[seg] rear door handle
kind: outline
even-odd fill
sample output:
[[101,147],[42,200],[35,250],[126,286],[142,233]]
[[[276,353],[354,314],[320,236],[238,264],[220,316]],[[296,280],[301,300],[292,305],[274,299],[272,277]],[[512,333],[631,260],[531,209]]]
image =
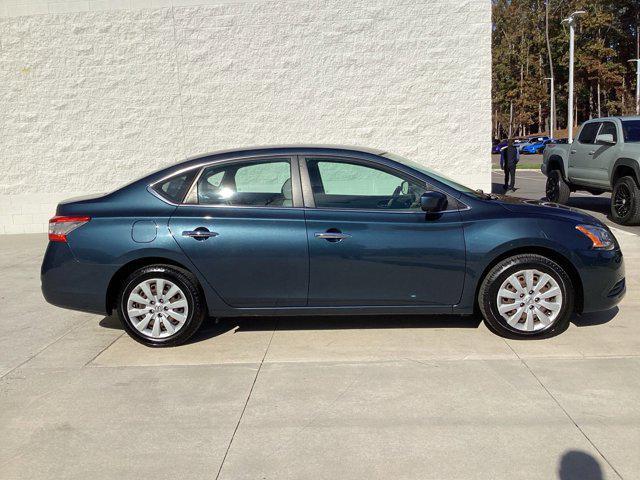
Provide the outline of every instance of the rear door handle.
[[588,155],[592,155],[595,154],[595,151],[592,151],[588,152]]
[[183,231],[182,236],[186,237],[190,237],[199,240],[205,240],[209,238],[218,236],[218,232],[212,232],[207,229],[203,227],[199,227],[191,231]]
[[570,153],[572,154],[574,154],[578,151],[574,150],[571,150]]
[[318,232],[314,234],[315,238],[322,239],[329,241],[333,241],[334,242],[343,240],[351,237],[351,235],[347,234],[337,231],[328,231],[326,232]]

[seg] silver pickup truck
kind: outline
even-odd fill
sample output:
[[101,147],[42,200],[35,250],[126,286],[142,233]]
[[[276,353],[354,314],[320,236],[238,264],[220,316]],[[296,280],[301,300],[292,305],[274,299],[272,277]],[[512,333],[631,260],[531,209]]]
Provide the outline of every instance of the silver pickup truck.
[[547,176],[546,193],[548,200],[559,203],[567,203],[571,193],[580,190],[597,195],[611,191],[611,218],[618,223],[628,225],[640,223],[640,117],[609,117],[590,120],[584,123],[573,143],[567,144],[548,145],[544,152],[541,172]]

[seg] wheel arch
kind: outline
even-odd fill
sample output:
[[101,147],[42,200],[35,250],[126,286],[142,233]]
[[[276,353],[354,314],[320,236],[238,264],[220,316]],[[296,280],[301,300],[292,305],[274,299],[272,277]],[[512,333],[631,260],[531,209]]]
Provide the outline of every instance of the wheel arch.
[[637,160],[632,159],[623,157],[616,160],[613,167],[611,171],[611,176],[610,180],[612,189],[617,180],[622,177],[627,176],[631,176],[639,187],[640,185],[640,169]]
[[574,304],[574,310],[579,313],[583,310],[584,299],[583,292],[583,285],[579,273],[571,261],[565,256],[552,248],[541,246],[524,246],[515,248],[502,252],[493,258],[486,266],[479,277],[475,290],[474,303],[474,310],[478,311],[478,295],[482,283],[491,269],[497,264],[503,260],[510,257],[521,254],[536,254],[544,256],[552,260],[557,263],[566,271],[570,278],[576,294]]
[[[107,313],[111,314],[116,307],[117,297],[121,287],[121,283],[132,273],[136,270],[146,266],[160,264],[173,266],[184,270],[195,276],[199,287],[202,291],[202,286],[196,275],[185,265],[176,260],[160,256],[151,256],[149,257],[143,257],[134,259],[123,265],[113,274],[109,282],[105,300]],[[207,296],[203,294],[203,300]]]
[[560,170],[562,177],[566,180],[567,178],[564,165],[565,164],[564,160],[561,155],[556,154],[552,154],[549,158],[547,165],[547,171],[549,172],[553,170]]

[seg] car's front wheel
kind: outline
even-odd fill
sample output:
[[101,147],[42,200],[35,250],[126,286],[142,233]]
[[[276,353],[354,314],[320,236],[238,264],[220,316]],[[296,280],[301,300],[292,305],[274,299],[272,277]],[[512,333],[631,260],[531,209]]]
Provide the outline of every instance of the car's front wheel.
[[566,204],[568,202],[570,195],[570,188],[564,180],[560,171],[558,169],[549,171],[546,183],[546,196],[549,201],[562,204]]
[[118,298],[118,314],[125,329],[130,336],[137,341],[148,346],[157,347],[174,346],[186,342],[200,326],[205,316],[206,310],[201,292],[196,278],[188,271],[169,265],[152,265],[135,270],[126,280]]
[[575,293],[570,278],[564,269],[556,262],[544,256],[535,254],[520,254],[502,260],[489,271],[483,280],[478,294],[478,303],[487,325],[498,334],[509,337],[532,337],[557,333],[566,329],[573,311]]

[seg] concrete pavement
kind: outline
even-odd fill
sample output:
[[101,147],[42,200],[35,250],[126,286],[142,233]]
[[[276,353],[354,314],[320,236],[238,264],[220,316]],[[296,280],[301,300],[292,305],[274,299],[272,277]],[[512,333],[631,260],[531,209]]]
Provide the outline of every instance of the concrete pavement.
[[210,320],[191,344],[171,349],[148,349],[128,339],[115,319],[67,311],[45,304],[39,290],[39,266],[47,238],[37,235],[0,237],[0,300],[3,314],[0,318],[0,479],[138,479],[142,478],[299,479],[635,479],[640,471],[640,333],[638,326],[640,241],[632,231],[619,235],[627,265],[629,293],[617,310],[576,318],[566,332],[552,339],[529,341],[505,340],[490,333],[479,320],[441,317],[226,319],[217,324]]

